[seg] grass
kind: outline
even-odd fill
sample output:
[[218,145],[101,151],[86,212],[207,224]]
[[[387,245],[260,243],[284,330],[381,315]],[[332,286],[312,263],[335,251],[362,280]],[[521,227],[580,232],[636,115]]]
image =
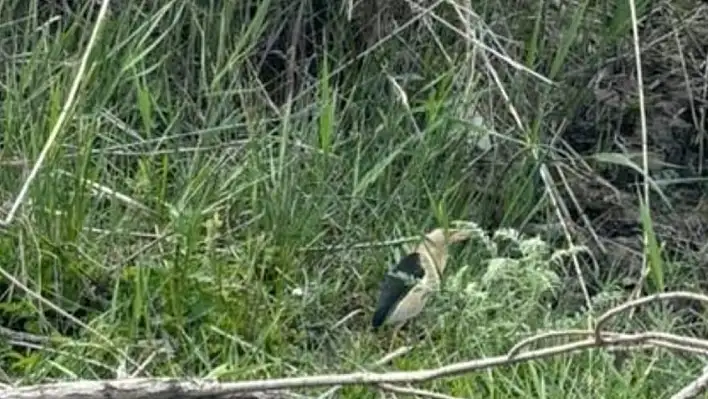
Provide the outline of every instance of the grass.
[[[101,22],[98,40],[88,47],[98,10],[86,4],[72,16],[32,2],[0,2],[3,104],[0,190],[7,203],[18,192],[61,116],[67,116],[18,214],[0,237],[0,267],[4,272],[0,318],[5,326],[34,336],[11,335],[0,346],[2,382],[28,384],[52,380],[114,378],[120,376],[196,376],[235,380],[361,370],[387,354],[389,334],[370,332],[369,319],[384,269],[403,251],[397,246],[352,247],[417,234],[457,219],[474,220],[489,234],[454,250],[445,289],[413,327],[431,332],[413,352],[378,370],[428,368],[466,359],[499,355],[534,331],[584,325],[587,315],[581,310],[550,308],[550,298],[563,292],[565,269],[572,270],[569,256],[557,264],[549,260],[556,249],[528,235],[516,237],[508,229],[557,220],[538,171],[553,155],[548,146],[562,116],[570,115],[580,104],[559,101],[559,91],[507,63],[490,58],[477,69],[471,59],[447,57],[438,45],[419,43],[414,58],[398,40],[386,40],[378,50],[333,78],[345,46],[335,41],[318,58],[317,82],[284,106],[274,106],[255,73],[252,57],[259,37],[283,23],[276,4],[259,2],[250,18],[230,2],[169,1],[159,5],[134,3],[114,8]],[[700,361],[657,350],[636,352],[622,368],[614,368],[612,354],[594,351],[476,373],[465,377],[422,384],[426,388],[461,397],[610,397],[615,398],[666,397],[690,381],[700,370]],[[632,37],[623,2],[583,2],[577,7],[547,11],[542,1],[495,26],[505,36],[525,38],[522,51],[509,58],[556,81],[570,80],[580,65],[598,63]],[[652,234],[651,271],[661,287],[683,278],[662,256]],[[663,329],[675,322],[675,316],[659,306],[644,311],[646,317],[618,324],[626,327],[650,320],[648,328]],[[626,297],[607,280],[592,307],[602,310]],[[469,4],[486,22],[496,19],[508,4]],[[74,103],[64,110],[83,53],[91,49]],[[341,398],[376,397],[367,388],[347,387]],[[585,34],[595,42],[596,53],[584,54]],[[598,14],[614,22],[606,27],[596,22]],[[650,215],[643,211],[642,222],[651,229]],[[481,127],[468,122],[483,115]],[[509,245],[491,244],[493,235]],[[574,93],[568,84],[560,99]],[[474,144],[481,136],[492,145]],[[344,249],[319,250],[331,244]],[[385,68],[372,59],[386,59]]]

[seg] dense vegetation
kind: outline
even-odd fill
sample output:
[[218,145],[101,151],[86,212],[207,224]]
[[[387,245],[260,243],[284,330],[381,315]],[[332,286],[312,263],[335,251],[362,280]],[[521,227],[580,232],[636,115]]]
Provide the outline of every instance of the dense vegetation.
[[[499,355],[537,331],[585,326],[588,318],[637,295],[680,289],[700,291],[705,287],[706,159],[707,60],[708,7],[693,1],[638,2],[636,20],[626,1],[366,1],[362,2],[177,0],[161,2],[114,0],[102,16],[99,2],[14,1],[0,2],[0,173],[1,215],[7,215],[26,181],[28,194],[0,236],[0,319],[5,340],[0,343],[0,381],[10,384],[126,376],[196,376],[235,380],[332,372],[429,368],[460,360]],[[614,353],[596,350],[423,384],[424,388],[460,397],[564,397],[662,398],[675,392],[701,373],[701,360],[659,349],[635,351],[619,363]],[[389,241],[419,234],[454,220],[472,220],[481,227],[476,239],[454,248],[443,291],[403,336],[418,347],[384,367],[369,367],[387,353],[390,335],[370,331],[369,324],[380,277],[404,248]],[[703,336],[701,308],[687,301],[648,305],[611,323],[621,331],[655,330]],[[346,387],[342,397],[377,397],[368,387]],[[643,80],[638,81],[634,49],[641,48]],[[35,178],[30,172],[48,142],[46,157]]]

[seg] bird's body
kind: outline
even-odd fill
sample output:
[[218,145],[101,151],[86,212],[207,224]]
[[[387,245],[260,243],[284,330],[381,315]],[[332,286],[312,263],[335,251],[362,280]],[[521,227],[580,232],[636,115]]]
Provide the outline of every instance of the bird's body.
[[[401,259],[385,276],[381,286],[377,308],[372,319],[372,327],[377,328],[386,323],[395,323],[402,322],[417,315],[422,310],[425,301],[424,290],[416,288],[425,276],[425,270],[421,267],[420,254],[412,252]],[[406,296],[414,296],[413,300],[402,303],[400,299]]]
[[381,285],[377,307],[372,319],[372,327],[377,328],[385,324],[396,324],[395,335],[405,322],[417,316],[425,306],[430,293],[440,289],[441,277],[447,262],[447,244],[460,241],[469,237],[469,232],[465,230],[450,230],[436,229],[431,232],[409,253],[388,271]]

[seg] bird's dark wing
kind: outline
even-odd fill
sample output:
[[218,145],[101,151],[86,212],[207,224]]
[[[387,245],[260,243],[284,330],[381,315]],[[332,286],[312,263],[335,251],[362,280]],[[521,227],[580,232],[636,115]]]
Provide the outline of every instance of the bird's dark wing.
[[385,276],[381,286],[377,307],[372,319],[372,326],[376,328],[380,327],[385,321],[389,314],[403,297],[410,291],[417,281],[424,277],[424,269],[422,268],[419,254],[414,252],[407,255],[400,260]]

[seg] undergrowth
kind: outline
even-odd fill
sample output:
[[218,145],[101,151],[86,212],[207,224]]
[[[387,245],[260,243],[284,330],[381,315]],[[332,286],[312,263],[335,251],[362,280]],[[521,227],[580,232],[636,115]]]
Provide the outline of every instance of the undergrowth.
[[[278,90],[261,74],[266,45],[279,29],[297,22],[298,8],[272,1],[236,5],[217,1],[122,2],[114,6],[102,23],[73,107],[16,216],[0,236],[1,318],[5,340],[0,343],[0,378],[4,384],[30,384],[56,380],[152,376],[195,376],[234,380],[361,370],[387,354],[389,331],[375,333],[368,327],[379,279],[402,250],[385,242],[397,237],[415,235],[457,219],[479,223],[479,235],[470,243],[455,247],[443,290],[404,335],[418,345],[414,351],[377,370],[428,368],[466,359],[503,354],[518,341],[538,331],[587,325],[587,318],[625,300],[630,294],[617,280],[600,281],[577,307],[562,306],[565,295],[579,295],[573,256],[592,274],[599,267],[587,240],[550,231],[558,221],[557,204],[549,200],[549,190],[564,190],[541,177],[541,166],[562,164],[570,171],[587,159],[558,143],[562,130],[589,98],[576,81],[632,42],[624,1],[583,2],[557,6],[540,2],[448,2],[439,15],[429,9],[419,23],[370,38],[377,46],[365,51],[342,10],[320,27],[330,33],[305,66],[282,67]],[[41,2],[0,2],[1,97],[0,190],[6,214],[61,114],[98,13],[96,4],[73,4],[73,11]],[[610,352],[594,351],[501,368],[428,384],[426,388],[461,397],[566,397],[659,398],[676,391],[701,369],[700,361],[657,350],[637,351],[619,368]],[[675,271],[687,261],[664,260],[658,241],[651,248],[650,291],[692,282]],[[618,328],[668,329],[678,325],[677,315],[658,305],[618,322]],[[368,388],[347,387],[341,397],[376,397]],[[492,55],[479,46],[480,42],[502,54]],[[643,1],[642,17],[652,11]],[[348,59],[354,49],[363,56]]]

